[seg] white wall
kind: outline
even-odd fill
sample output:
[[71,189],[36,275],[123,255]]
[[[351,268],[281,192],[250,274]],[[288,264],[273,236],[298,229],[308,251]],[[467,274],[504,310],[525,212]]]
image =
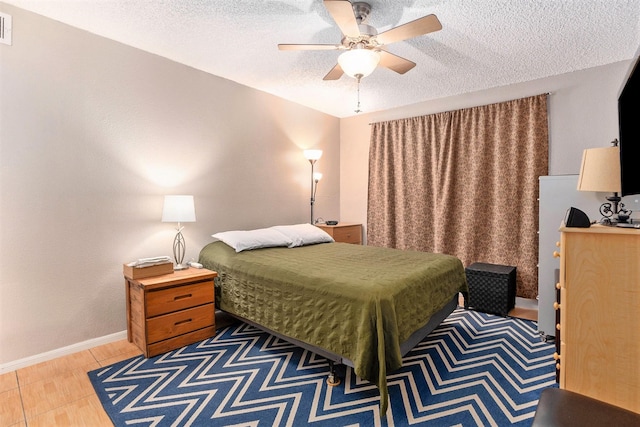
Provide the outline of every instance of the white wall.
[[163,194],[194,194],[197,222],[185,225],[186,259],[196,258],[214,231],[308,221],[310,166],[301,153],[306,147],[325,150],[315,169],[323,173],[314,210],[319,217],[339,217],[339,119],[278,98],[0,3],[0,11],[13,15],[13,46],[0,45],[0,371],[18,360],[126,330],[122,263],[142,257],[171,254],[175,225],[160,223]]
[[215,231],[309,220],[309,165],[300,152],[305,148],[321,148],[325,152],[316,169],[324,174],[315,206],[316,216],[366,224],[366,208],[370,122],[435,113],[550,92],[550,174],[577,173],[583,148],[604,146],[617,135],[616,96],[630,63],[621,63],[515,85],[340,120],[309,109],[0,3],[0,11],[13,15],[13,46],[0,45],[0,372],[16,361],[121,331],[126,329],[121,263],[137,258],[170,253],[174,232],[172,225],[160,223],[163,194],[194,194],[198,222],[186,225],[187,259],[194,258]]
[[497,88],[465,95],[441,99],[386,111],[376,112],[340,120],[341,180],[340,187],[341,209],[341,220],[366,223],[368,168],[368,153],[370,133],[369,123],[417,116],[506,101],[549,92],[549,135],[550,139],[549,162],[549,175],[578,174],[583,149],[608,146],[611,141],[618,136],[617,97],[632,61],[625,61],[617,63],[515,85]]

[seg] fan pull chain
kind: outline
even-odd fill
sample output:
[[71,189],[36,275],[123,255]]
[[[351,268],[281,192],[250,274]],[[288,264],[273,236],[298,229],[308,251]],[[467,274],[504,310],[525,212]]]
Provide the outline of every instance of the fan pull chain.
[[357,106],[354,112],[358,113],[362,112],[360,109],[360,82],[362,75],[359,74],[354,77],[356,77],[357,85]]

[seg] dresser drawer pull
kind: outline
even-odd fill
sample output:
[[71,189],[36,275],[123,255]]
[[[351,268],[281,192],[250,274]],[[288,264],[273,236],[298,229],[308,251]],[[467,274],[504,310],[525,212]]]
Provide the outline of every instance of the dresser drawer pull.
[[553,253],[553,257],[557,258],[560,257],[560,253],[558,251],[554,251]]
[[556,359],[556,370],[560,370],[561,366],[560,367],[560,362],[561,356],[556,352],[554,352],[553,357],[555,361]]
[[561,308],[561,304],[557,303],[559,302],[554,302],[553,306],[555,310],[559,310]]
[[191,298],[192,296],[192,294],[186,294],[184,295],[175,296],[174,298],[174,302],[175,301],[187,298]]
[[188,319],[182,320],[178,322],[174,323],[174,326],[179,326],[179,325],[187,323],[192,322],[192,319],[190,318]]

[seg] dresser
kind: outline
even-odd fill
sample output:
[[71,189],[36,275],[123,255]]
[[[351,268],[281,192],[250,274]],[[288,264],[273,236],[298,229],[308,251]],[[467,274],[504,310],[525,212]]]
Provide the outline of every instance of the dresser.
[[589,228],[561,228],[560,254],[560,301],[555,305],[560,312],[560,348],[558,360],[560,387],[636,412],[640,414],[640,230],[593,225]]
[[362,244],[362,225],[353,223],[339,223],[335,225],[318,224],[315,225],[331,235],[336,242],[350,243],[355,244]]
[[550,340],[556,335],[556,320],[553,306],[556,299],[557,290],[554,286],[558,283],[559,267],[558,260],[553,258],[548,255],[555,250],[560,237],[558,230],[559,225],[564,217],[568,208],[572,206],[578,207],[582,210],[592,219],[600,219],[599,208],[603,201],[599,194],[594,192],[578,191],[577,187],[579,175],[543,176],[539,177],[539,223],[538,290],[538,315],[537,328],[543,337]]
[[145,357],[150,357],[211,337],[215,334],[214,279],[218,273],[205,269],[188,268],[169,274],[137,279],[125,276],[127,324],[127,339],[141,349]]

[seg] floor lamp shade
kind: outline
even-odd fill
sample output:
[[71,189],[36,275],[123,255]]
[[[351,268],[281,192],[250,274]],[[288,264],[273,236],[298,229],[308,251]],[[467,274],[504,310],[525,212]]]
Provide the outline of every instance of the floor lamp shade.
[[303,153],[306,159],[312,162],[314,162],[320,159],[322,155],[322,150],[316,149],[307,149],[309,150],[304,150]]
[[177,231],[173,245],[173,252],[176,265],[174,267],[175,270],[182,270],[188,268],[188,266],[183,265],[183,261],[186,247],[184,238],[181,232],[183,228],[179,223],[188,222],[196,222],[194,200],[192,195],[165,195],[162,218],[162,222],[178,222]]

